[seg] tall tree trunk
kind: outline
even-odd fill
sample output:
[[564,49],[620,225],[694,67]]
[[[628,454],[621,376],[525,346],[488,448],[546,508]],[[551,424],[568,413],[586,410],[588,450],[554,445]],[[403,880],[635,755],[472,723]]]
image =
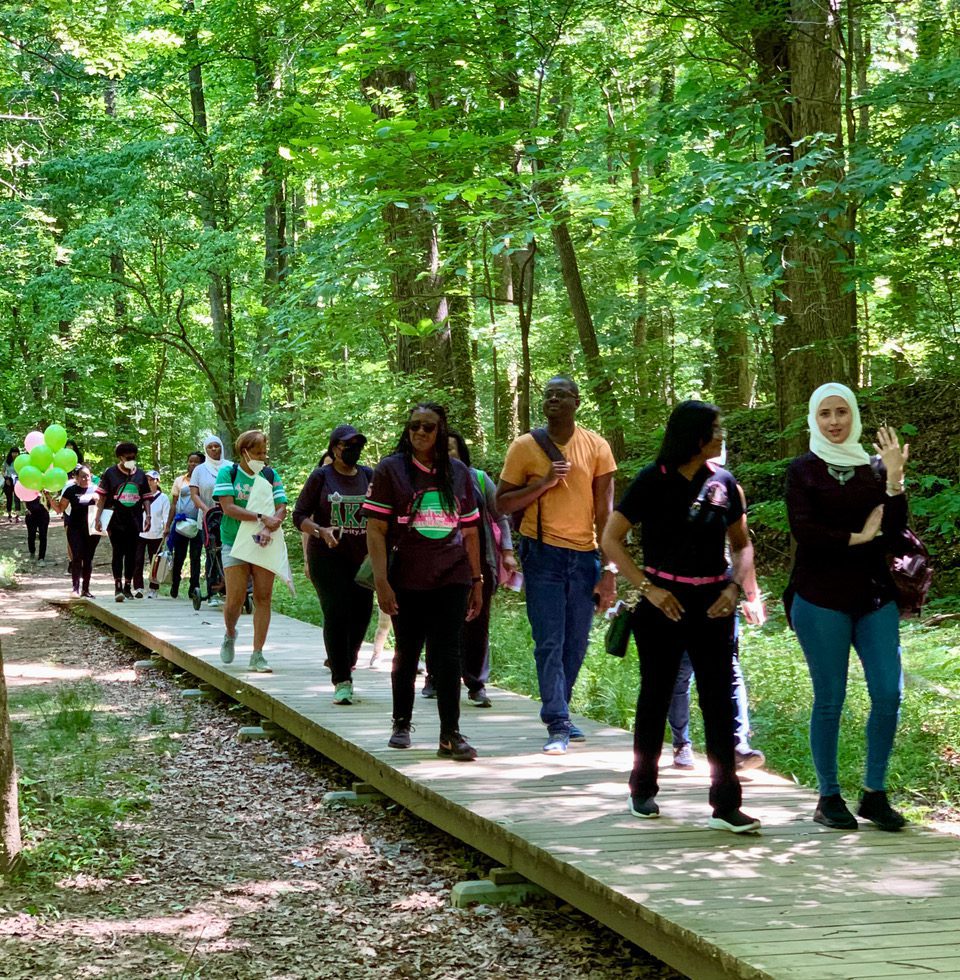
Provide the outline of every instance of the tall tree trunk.
[[538,249],[534,240],[527,249],[512,252],[511,265],[513,288],[517,304],[521,346],[521,361],[517,383],[517,424],[519,432],[528,432],[531,427],[531,371],[530,330],[532,319],[536,250]]
[[[856,324],[856,291],[847,289],[841,260],[851,258],[845,244],[848,217],[845,211],[835,218],[826,213],[830,200],[823,199],[824,210],[814,228],[800,229],[777,245],[783,266],[781,290],[774,290],[774,307],[780,319],[773,332],[773,352],[780,431],[804,416],[810,392],[825,381],[837,380],[856,387],[858,376]],[[834,10],[819,0],[758,0],[759,23],[754,30],[754,45],[760,76],[769,94],[763,105],[766,143],[777,162],[798,160],[809,151],[809,139],[819,133],[833,138],[834,158],[805,173],[806,179],[819,178],[842,181],[841,78]],[[782,439],[782,451],[786,454],[802,448],[802,435]]]
[[0,874],[6,874],[17,864],[22,848],[22,843],[19,816],[17,774],[13,749],[2,649],[0,645]]

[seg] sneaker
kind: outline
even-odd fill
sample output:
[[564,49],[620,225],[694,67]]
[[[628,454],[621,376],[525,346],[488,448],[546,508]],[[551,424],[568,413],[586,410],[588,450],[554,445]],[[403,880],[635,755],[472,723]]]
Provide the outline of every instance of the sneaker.
[[213,609],[222,608],[224,604],[222,597],[218,595],[213,595],[215,596],[211,596],[208,602],[208,607]]
[[549,737],[543,747],[543,753],[550,755],[561,755],[566,753],[569,745],[570,737],[568,731],[561,731],[554,733],[549,733]]
[[660,809],[653,796],[645,799],[637,796],[631,796],[629,808],[632,815],[646,819],[653,819],[660,817]]
[[352,681],[346,681],[336,684],[333,701],[334,705],[351,705],[353,702],[353,686]]
[[446,735],[441,734],[437,754],[438,758],[449,758],[455,761],[472,761],[477,758],[478,752],[467,741],[461,733],[455,731]]
[[71,590],[72,597],[77,598],[81,597],[81,592],[79,588],[75,588]]
[[695,768],[695,762],[691,744],[686,743],[682,745],[674,748],[673,761],[673,767],[682,770],[691,770]]
[[115,591],[115,602],[122,603],[125,599],[123,591],[118,588]]
[[258,673],[273,673],[272,668],[265,659],[261,650],[256,650],[252,653],[247,670]]
[[569,722],[567,730],[570,742],[576,742],[581,743],[586,742],[586,737],[583,731],[579,727]]
[[153,599],[157,598],[158,594],[158,590],[152,588],[147,591],[147,599]]
[[399,720],[393,721],[393,732],[388,742],[388,746],[392,748],[403,749],[411,748],[411,734],[413,727],[409,721]]
[[737,834],[760,832],[761,824],[759,820],[745,814],[740,810],[735,810],[722,812],[714,810],[713,815],[708,821],[709,829],[725,830]]
[[492,707],[492,702],[483,687],[477,691],[468,693],[467,699],[470,704],[476,707],[483,708],[487,708]]
[[134,596],[131,587],[128,583],[124,587],[122,591],[125,598],[133,600]]
[[901,830],[908,822],[899,812],[893,809],[890,805],[885,791],[873,791],[863,790],[861,794],[858,809],[858,815],[874,823],[880,830],[894,832]]
[[813,817],[814,821],[832,829],[854,830],[858,829],[858,822],[848,808],[841,795],[838,793],[820,797]]
[[765,756],[762,751],[750,748],[747,748],[742,751],[738,749],[735,753],[736,763],[736,770],[742,771],[760,768],[765,764]]
[[142,600],[144,598],[144,594],[142,589],[137,589],[134,593],[134,598]]
[[94,594],[90,591],[85,589],[82,593],[82,597],[87,598],[94,598]]
[[431,678],[428,675],[421,692],[421,697],[428,699],[437,699],[437,693]]
[[235,648],[236,638],[225,634],[220,649],[220,658],[222,663],[227,664],[232,663],[235,657]]
[[37,562],[38,567],[45,567],[47,563],[45,558],[40,558]]

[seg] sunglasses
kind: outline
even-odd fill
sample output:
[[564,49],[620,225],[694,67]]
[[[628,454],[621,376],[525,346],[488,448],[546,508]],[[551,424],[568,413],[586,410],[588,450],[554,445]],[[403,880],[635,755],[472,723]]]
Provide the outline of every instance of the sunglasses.
[[438,425],[436,422],[422,421],[415,421],[408,424],[408,430],[412,432],[417,432],[422,430],[425,434],[430,434],[437,430]]

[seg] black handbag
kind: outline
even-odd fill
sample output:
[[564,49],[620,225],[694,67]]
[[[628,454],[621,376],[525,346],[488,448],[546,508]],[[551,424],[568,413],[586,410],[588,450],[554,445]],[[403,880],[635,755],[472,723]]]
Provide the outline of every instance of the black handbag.
[[609,622],[604,639],[604,647],[607,654],[620,658],[625,657],[628,648],[634,609],[621,600],[611,611],[612,615],[609,614]]

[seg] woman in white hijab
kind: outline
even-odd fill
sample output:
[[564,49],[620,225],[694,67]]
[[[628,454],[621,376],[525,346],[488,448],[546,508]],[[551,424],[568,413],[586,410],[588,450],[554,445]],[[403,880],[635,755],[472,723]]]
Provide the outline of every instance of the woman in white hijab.
[[[204,438],[202,445],[204,453],[204,462],[195,468],[190,479],[190,492],[192,501],[199,511],[199,520],[206,526],[206,516],[210,510],[218,506],[213,499],[213,491],[217,481],[217,475],[222,466],[233,466],[232,461],[225,458],[222,440],[218,436],[211,434]],[[212,564],[210,550],[210,543],[219,546],[219,538],[207,542],[205,569],[208,585],[208,592],[217,590],[209,590]],[[223,584],[218,582],[220,595],[211,595],[210,605],[216,607],[222,605]]]
[[796,543],[795,562],[785,603],[809,668],[815,696],[809,730],[811,747],[821,795],[813,819],[829,828],[853,830],[859,825],[841,795],[837,759],[840,718],[845,698],[850,646],[854,648],[863,666],[872,705],[866,731],[867,751],[865,780],[857,813],[883,830],[897,831],[907,822],[889,804],[884,787],[897,724],[902,690],[896,590],[886,562],[884,538],[891,541],[908,522],[903,472],[908,458],[908,445],[900,446],[895,428],[884,426],[878,430],[872,459],[860,444],[862,426],[855,394],[841,383],[828,383],[815,390],[809,401],[810,451],[792,461],[787,470],[786,503],[791,530]]

